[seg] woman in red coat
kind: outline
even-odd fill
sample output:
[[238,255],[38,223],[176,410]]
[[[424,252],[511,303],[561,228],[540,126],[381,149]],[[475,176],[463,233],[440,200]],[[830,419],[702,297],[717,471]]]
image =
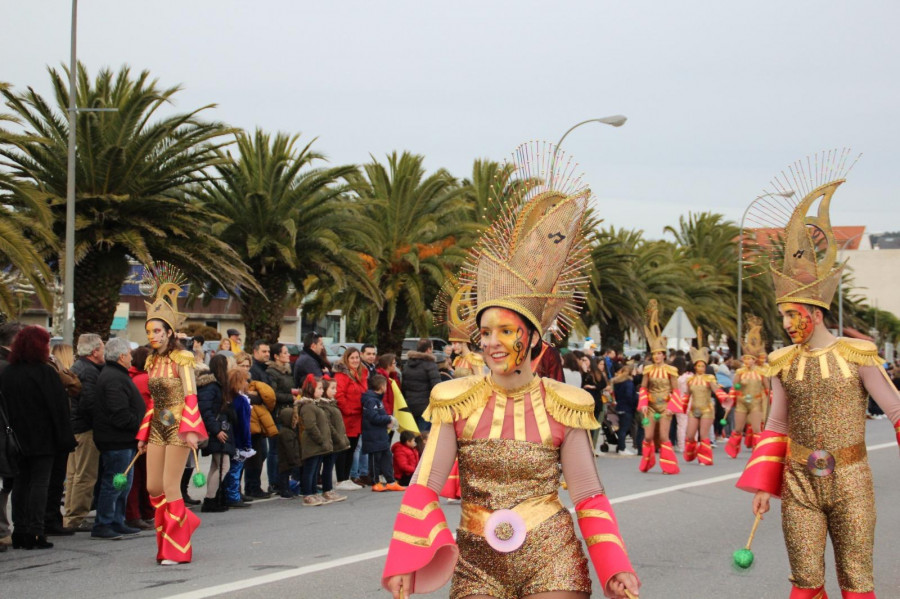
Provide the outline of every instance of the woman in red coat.
[[339,490],[341,483],[349,479],[354,453],[361,434],[362,416],[362,395],[367,389],[367,377],[368,371],[361,363],[361,357],[359,351],[355,348],[349,347],[344,353],[340,361],[334,367],[336,386],[336,401],[343,417],[346,433],[351,446],[345,451],[336,456],[336,476]]

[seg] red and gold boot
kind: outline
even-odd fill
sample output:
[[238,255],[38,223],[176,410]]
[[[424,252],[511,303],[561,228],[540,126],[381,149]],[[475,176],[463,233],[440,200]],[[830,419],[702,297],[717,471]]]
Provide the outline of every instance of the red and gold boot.
[[698,463],[702,465],[709,466],[713,466],[713,453],[710,439],[705,438],[701,440],[698,448],[697,455]]
[[157,544],[157,561],[164,559],[160,557],[162,549],[162,536],[165,508],[166,510],[166,499],[164,494],[157,496],[151,496],[149,497],[151,505],[155,508],[154,522]]
[[725,449],[726,454],[735,459],[741,451],[741,440],[742,434],[737,431],[733,431],[727,442]]
[[696,441],[691,440],[685,442],[684,459],[686,462],[690,462],[694,460],[697,456],[697,452],[698,450]]
[[183,499],[179,498],[178,500],[168,502],[165,508],[162,535],[162,544],[158,558],[161,562],[168,560],[178,563],[189,563],[192,558],[191,536],[200,525],[201,521],[193,512],[186,510]]
[[752,447],[755,448],[760,439],[760,433],[756,432],[755,431],[752,435],[752,439],[751,444],[752,442]]
[[860,593],[848,591],[842,589],[842,599],[876,599],[875,591],[864,592],[866,593]]
[[642,446],[642,458],[638,469],[642,472],[647,472],[654,466],[656,462],[655,447],[654,443],[644,440]]
[[828,599],[827,595],[823,587],[812,589],[805,589],[792,586],[791,593],[789,599]]
[[749,449],[753,449],[753,430],[750,424],[746,424],[744,432],[744,442],[745,446]]
[[678,474],[680,471],[677,460],[677,457],[671,443],[667,441],[661,444],[660,449],[660,464],[665,474]]

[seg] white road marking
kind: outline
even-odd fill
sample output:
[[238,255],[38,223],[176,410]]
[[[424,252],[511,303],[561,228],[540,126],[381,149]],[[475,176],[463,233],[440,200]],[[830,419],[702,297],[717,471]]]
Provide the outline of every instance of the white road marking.
[[[169,596],[162,599],[204,599],[218,595],[242,590],[357,563],[386,556],[387,548],[344,557],[317,564],[294,568],[283,571],[214,586]],[[691,482],[674,485],[655,490],[638,493],[610,499],[610,503],[614,505],[642,499],[685,489],[708,485],[737,479],[741,473],[731,473]],[[883,443],[866,447],[869,452],[891,447],[897,447],[897,443]]]

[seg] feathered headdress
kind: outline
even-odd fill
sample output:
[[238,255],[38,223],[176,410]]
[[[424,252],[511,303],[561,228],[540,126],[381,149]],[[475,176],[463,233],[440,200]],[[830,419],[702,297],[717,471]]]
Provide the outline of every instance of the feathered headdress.
[[[755,201],[750,220],[784,233],[780,242],[771,239],[763,254],[768,254],[769,268],[774,280],[777,304],[790,303],[804,303],[828,309],[840,282],[844,264],[836,265],[837,247],[830,221],[829,210],[832,197],[838,187],[845,182],[845,177],[855,164],[859,156],[851,161],[850,149],[825,151],[794,163],[771,181],[775,191],[766,193]],[[808,211],[819,200],[816,216],[808,216]],[[780,268],[775,264],[781,260]]]
[[177,299],[182,291],[182,285],[187,279],[181,271],[167,262],[157,262],[150,265],[145,265],[143,278],[138,288],[144,296],[155,296],[153,303],[145,301],[147,313],[146,320],[156,319],[163,320],[175,331],[181,328],[187,316],[178,312],[177,305]]
[[746,331],[743,343],[743,353],[752,355],[758,357],[766,353],[762,334],[763,322],[760,317],[753,315],[748,315],[746,321]]
[[656,299],[651,299],[648,304],[646,312],[647,323],[644,328],[645,337],[650,347],[650,353],[663,352],[667,352],[667,337],[663,336],[658,317],[658,304]]
[[698,327],[697,334],[697,342],[701,347],[698,348],[690,347],[689,350],[692,363],[696,363],[701,361],[709,365],[709,349],[702,345],[703,341],[702,329]]
[[588,280],[585,273],[589,257],[589,247],[581,228],[592,192],[580,178],[573,176],[576,165],[550,144],[533,142],[520,146],[513,155],[511,179],[519,179],[524,185],[495,187],[494,197],[502,206],[501,216],[488,228],[471,253],[460,277],[462,286],[471,285],[467,301],[475,308],[471,312],[471,330],[476,330],[477,315],[491,307],[501,307],[515,311],[531,322],[540,334],[552,329],[559,336],[574,325]]

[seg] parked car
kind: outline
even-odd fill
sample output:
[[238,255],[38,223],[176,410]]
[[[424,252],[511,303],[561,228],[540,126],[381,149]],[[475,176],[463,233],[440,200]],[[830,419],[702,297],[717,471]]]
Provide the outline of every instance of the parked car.
[[353,347],[359,350],[362,350],[363,343],[349,342],[343,343],[336,343],[326,346],[327,359],[333,364],[341,360],[344,353],[348,347]]

